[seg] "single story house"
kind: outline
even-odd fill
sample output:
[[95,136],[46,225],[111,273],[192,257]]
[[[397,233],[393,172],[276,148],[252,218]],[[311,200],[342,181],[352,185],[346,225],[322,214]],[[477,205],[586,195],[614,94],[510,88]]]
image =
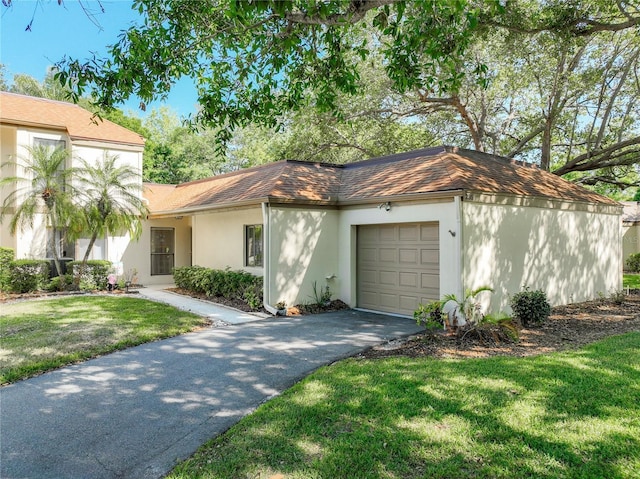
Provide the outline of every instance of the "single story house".
[[[144,140],[140,135],[107,120],[97,121],[89,111],[70,103],[4,92],[0,92],[0,164],[5,165],[0,171],[1,177],[25,176],[29,173],[9,163],[21,164],[29,154],[28,148],[40,145],[67,148],[69,155],[65,168],[80,166],[80,158],[88,162],[99,161],[106,155],[116,156],[119,164],[127,164],[141,172]],[[64,235],[48,227],[44,215],[38,215],[32,227],[12,235],[9,228],[11,211],[7,211],[0,227],[0,246],[14,248],[17,258],[53,258],[47,238],[52,234],[63,239]],[[122,257],[130,242],[129,235],[99,238],[91,250],[90,259],[107,259],[120,266]],[[60,245],[59,255],[67,260],[81,259],[89,242],[88,238]],[[16,186],[7,184],[0,189],[0,206]]]
[[623,214],[622,218],[623,226],[623,261],[626,261],[631,254],[640,253],[640,202],[623,202]]
[[[553,305],[594,298],[621,288],[622,252],[622,208],[618,203],[534,167],[478,152],[449,147],[436,147],[344,165],[283,161],[178,185],[146,185],[145,196],[150,212],[140,240],[134,243],[127,235],[102,238],[91,251],[94,259],[109,259],[124,272],[136,270],[140,284],[159,284],[172,282],[172,268],[192,264],[215,268],[242,269],[264,277],[264,297],[267,308],[284,299],[289,305],[311,301],[314,291],[328,286],[333,296],[355,307],[410,316],[419,304],[452,293],[462,297],[465,290],[487,285],[496,289],[490,301],[493,310],[508,310],[509,296],[525,286],[544,289]],[[66,147],[70,153],[69,168],[80,158],[90,161],[111,154],[141,171],[144,140],[138,134],[108,121],[94,121],[91,113],[73,104],[0,92],[0,159],[1,163],[28,155],[26,147],[41,144]],[[0,246],[15,248],[17,258],[49,258],[46,237],[54,233],[41,217],[30,229],[11,236],[5,220],[0,226]],[[61,252],[69,259],[80,259],[88,240],[81,240],[64,246]],[[0,192],[0,202],[10,193],[8,184]],[[4,167],[2,176],[20,173]]]
[[283,300],[290,304],[310,302],[315,288],[328,287],[334,296],[354,307],[410,316],[419,304],[452,293],[462,297],[465,290],[487,285],[496,289],[491,298],[491,310],[509,310],[509,296],[526,287],[545,290],[552,305],[586,300],[621,289],[621,206],[616,202],[535,167],[479,152],[449,147],[435,147],[343,165],[289,161],[268,164],[179,185],[147,185],[146,196],[151,211],[144,239],[124,252],[124,264],[139,263],[141,283],[167,282],[172,267],[192,264],[214,268],[241,269],[264,276],[264,299],[268,307]]

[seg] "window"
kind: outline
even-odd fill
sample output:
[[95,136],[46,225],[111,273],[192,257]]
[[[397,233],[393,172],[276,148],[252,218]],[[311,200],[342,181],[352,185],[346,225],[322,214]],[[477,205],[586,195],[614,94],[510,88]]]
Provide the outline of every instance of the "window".
[[175,243],[175,228],[151,228],[151,275],[171,275],[174,267]]
[[[58,149],[66,149],[66,142],[63,140],[57,140],[35,137],[37,138],[33,138],[33,145],[35,148],[42,147],[46,148],[52,152]],[[60,184],[62,191],[65,191],[65,185],[62,179],[63,175],[63,172],[67,165],[61,165],[59,169],[59,178]]]
[[245,226],[245,266],[256,267],[263,266],[263,225],[249,225]]
[[51,247],[51,234],[55,235],[55,243],[58,254],[58,258],[66,258],[75,259],[75,242],[68,241],[65,231],[62,229],[58,229],[54,230],[50,228],[47,228],[46,249],[46,258],[54,258],[53,251]]
[[66,147],[66,142],[63,140],[56,140],[41,138],[34,138],[33,141],[35,147],[41,146],[48,147],[53,149],[64,148]]
[[[93,246],[89,255],[89,259],[94,260],[104,260],[108,259],[107,254],[106,248],[107,244],[106,238],[97,238]],[[80,256],[84,256],[90,241],[90,238],[82,238],[77,241],[77,246]]]

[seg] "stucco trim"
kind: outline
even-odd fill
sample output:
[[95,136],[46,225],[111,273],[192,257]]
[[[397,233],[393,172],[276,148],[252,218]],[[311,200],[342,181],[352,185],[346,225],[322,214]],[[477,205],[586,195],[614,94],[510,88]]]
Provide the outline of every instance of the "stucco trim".
[[70,137],[73,146],[79,146],[97,148],[112,150],[124,150],[139,153],[144,151],[144,146],[138,144],[119,142],[112,142],[105,140],[96,140],[74,137]]
[[352,200],[340,200],[338,203],[339,206],[355,206],[359,205],[368,206],[372,204],[383,202],[396,202],[400,203],[419,202],[423,202],[428,200],[445,199],[452,199],[453,197],[460,196],[464,193],[464,190],[457,189],[455,190],[448,190],[432,192],[385,196],[379,196],[365,199],[361,198]]
[[621,215],[623,209],[622,205],[609,205],[581,202],[577,202],[539,197],[521,196],[505,194],[489,193],[469,190],[464,193],[463,200],[470,203],[491,204],[497,205],[530,207],[568,211],[578,211],[617,215]]

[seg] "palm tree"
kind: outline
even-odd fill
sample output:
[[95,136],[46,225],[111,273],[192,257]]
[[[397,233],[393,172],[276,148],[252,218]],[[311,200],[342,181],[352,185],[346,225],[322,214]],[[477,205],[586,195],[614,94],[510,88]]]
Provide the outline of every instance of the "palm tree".
[[[29,155],[17,162],[11,161],[3,163],[2,167],[14,168],[15,176],[0,178],[0,186],[11,184],[16,186],[5,198],[0,215],[1,220],[7,215],[11,215],[10,230],[12,234],[27,227],[32,228],[36,217],[43,214],[50,229],[48,241],[58,275],[62,274],[60,262],[60,244],[56,240],[57,234],[62,233],[60,240],[62,243],[66,230],[77,220],[77,209],[72,200],[72,186],[69,180],[74,171],[66,166],[66,162],[69,157],[69,151],[63,147],[56,148],[43,144],[26,148]],[[24,170],[25,176],[17,176],[20,170]]]
[[77,170],[75,181],[79,192],[85,226],[83,232],[90,235],[90,240],[82,260],[81,271],[85,268],[91,251],[98,237],[103,237],[108,234],[118,234],[128,232],[133,239],[138,239],[142,232],[142,219],[146,218],[147,208],[142,198],[142,186],[140,172],[128,165],[116,165],[118,157],[105,153],[103,160],[91,165],[86,160],[81,160],[82,167]]

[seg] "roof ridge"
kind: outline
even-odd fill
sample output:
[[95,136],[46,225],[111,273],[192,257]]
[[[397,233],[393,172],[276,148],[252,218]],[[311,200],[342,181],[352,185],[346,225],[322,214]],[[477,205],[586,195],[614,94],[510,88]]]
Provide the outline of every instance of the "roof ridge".
[[43,97],[28,95],[25,94],[6,91],[0,91],[0,94],[4,94],[23,98],[35,101],[40,101],[50,103],[56,103],[64,105],[73,107],[82,108],[77,104],[70,101],[60,100]]
[[200,179],[182,183],[177,184],[176,186],[180,187],[202,183],[208,182],[222,178],[227,178],[239,175],[245,174],[250,171],[271,169],[280,166],[284,166],[289,160],[280,160],[280,161],[265,163],[266,164],[257,165],[247,168],[240,168],[240,169]]
[[447,150],[447,146],[437,146],[435,147],[429,147],[421,149],[412,150],[408,152],[394,154],[371,158],[351,163],[344,164],[344,169],[350,169],[373,165],[384,164],[426,156],[434,156]]

